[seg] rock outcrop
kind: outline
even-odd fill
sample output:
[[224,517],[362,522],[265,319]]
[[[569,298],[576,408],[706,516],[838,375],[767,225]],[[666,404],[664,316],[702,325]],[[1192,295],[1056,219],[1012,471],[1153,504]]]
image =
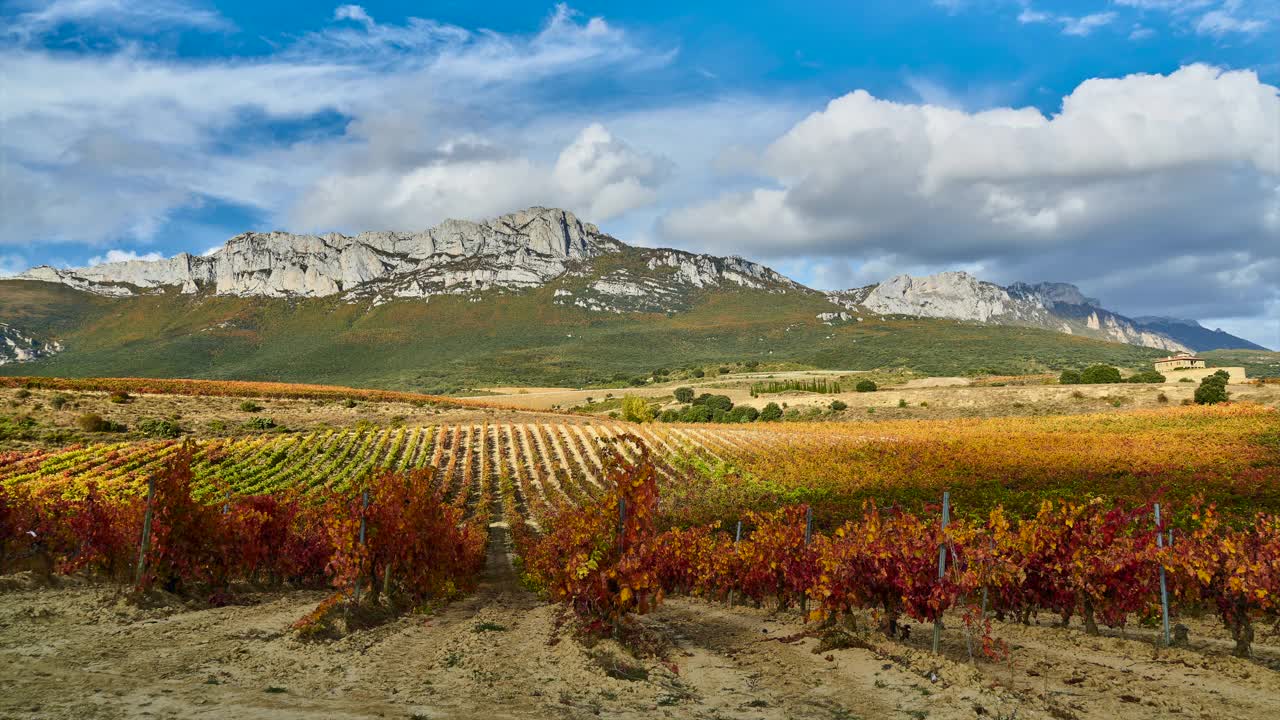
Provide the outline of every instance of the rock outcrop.
[[222,295],[280,297],[322,297],[342,294],[411,297],[480,291],[495,288],[514,289],[536,286],[564,273],[567,263],[620,249],[623,245],[562,209],[533,208],[479,223],[451,219],[423,232],[366,232],[353,237],[338,234],[300,235],[281,232],[245,233],[232,238],[219,251],[203,257],[184,254],[165,260],[116,262],[85,268],[64,270],[43,266],[25,272],[18,278],[59,282],[97,294],[120,296],[173,287],[186,294],[207,291]]
[[61,344],[56,341],[41,340],[21,330],[6,323],[0,323],[0,365],[33,361],[58,353],[63,349]]
[[1101,308],[1097,300],[1083,295],[1076,286],[1064,283],[1014,284],[1007,288],[981,280],[965,272],[944,272],[919,278],[901,274],[874,286],[827,294],[833,302],[849,309],[859,309],[883,315],[905,315],[1034,327],[1177,352],[1191,349],[1168,335],[1143,328],[1133,320]]

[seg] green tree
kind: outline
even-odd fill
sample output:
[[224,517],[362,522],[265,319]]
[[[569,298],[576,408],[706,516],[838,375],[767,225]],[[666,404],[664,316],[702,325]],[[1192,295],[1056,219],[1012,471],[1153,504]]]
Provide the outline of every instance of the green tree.
[[712,418],[712,410],[708,407],[704,405],[691,405],[681,413],[681,420],[685,422],[695,423],[700,422],[709,422]]
[[860,380],[855,386],[855,390],[858,392],[875,392],[878,388],[877,384],[873,381],[869,380]]
[[623,419],[630,422],[644,423],[652,421],[654,416],[653,409],[642,397],[628,395],[623,398],[621,407]]
[[762,410],[759,417],[760,421],[775,421],[780,419],[783,413],[781,408],[776,402],[769,402]]
[[728,396],[724,395],[715,395],[708,393],[703,393],[695,398],[690,402],[694,405],[706,406],[714,410],[719,409],[727,412],[732,409],[734,404]]
[[1081,381],[1085,384],[1109,384],[1122,382],[1122,378],[1118,369],[1112,366],[1101,364],[1097,364],[1089,367],[1081,373]]
[[1062,372],[1059,379],[1060,384],[1069,385],[1079,384],[1082,382],[1081,373],[1078,371],[1073,369],[1069,369]]
[[830,409],[833,411],[842,411],[848,408],[848,404],[840,400],[833,400],[830,404]]
[[689,403],[693,401],[694,397],[694,390],[689,387],[679,387],[674,390],[674,396],[677,401],[681,403]]
[[1193,397],[1196,403],[1206,405],[1225,402],[1230,398],[1227,389],[1227,380],[1219,372],[1203,378]]

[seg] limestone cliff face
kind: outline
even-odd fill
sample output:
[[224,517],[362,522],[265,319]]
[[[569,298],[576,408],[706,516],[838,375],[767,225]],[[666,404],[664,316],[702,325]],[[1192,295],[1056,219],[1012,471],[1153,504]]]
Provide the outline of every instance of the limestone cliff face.
[[[99,294],[121,296],[170,286],[188,294],[208,290],[223,295],[283,297],[320,297],[357,292],[413,296],[503,288],[531,287],[562,274],[570,261],[617,250],[622,245],[564,210],[532,208],[479,223],[450,220],[423,232],[366,232],[353,237],[338,234],[302,235],[280,232],[240,234],[206,258],[183,253],[167,260],[109,263],[81,269],[62,270],[44,266],[23,273],[20,278],[58,282]],[[386,286],[371,289],[371,282]]]
[[109,296],[127,296],[172,288],[187,294],[209,292],[221,295],[276,297],[341,297],[378,303],[394,299],[534,288],[570,274],[589,276],[591,259],[628,250],[644,263],[632,272],[622,268],[593,278],[586,288],[558,290],[555,302],[610,312],[659,312],[683,309],[692,291],[726,285],[758,289],[799,286],[770,269],[737,257],[722,258],[679,251],[630,248],[565,210],[536,207],[483,222],[448,220],[424,232],[367,232],[351,237],[338,234],[302,235],[279,232],[240,234],[206,257],[183,254],[165,260],[109,263],[81,269],[32,268],[18,278],[62,283],[81,290]]
[[1030,326],[1113,341],[1173,351],[1190,351],[1188,347],[1168,336],[1142,327],[1133,320],[1101,308],[1097,300],[1086,297],[1073,285],[1064,283],[1014,284],[1007,288],[981,280],[965,272],[943,272],[923,277],[900,275],[874,286],[827,294],[832,301],[844,307],[885,315],[905,315],[953,319],[978,322]]

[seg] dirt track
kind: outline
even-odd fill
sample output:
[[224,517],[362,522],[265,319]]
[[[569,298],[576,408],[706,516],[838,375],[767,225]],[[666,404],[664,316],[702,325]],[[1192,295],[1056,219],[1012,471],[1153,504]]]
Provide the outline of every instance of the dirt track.
[[519,586],[507,553],[505,528],[497,523],[480,591],[432,615],[411,617],[331,643],[301,644],[287,629],[323,596],[317,593],[264,594],[251,605],[210,609],[141,610],[117,601],[116,591],[98,586],[8,590],[0,600],[0,718],[83,718],[153,717],[622,718],[656,717],[693,718],[1274,718],[1280,699],[1280,646],[1259,644],[1260,661],[1227,657],[1228,641],[1210,623],[1192,623],[1193,650],[1154,651],[1148,631],[1131,633],[1132,639],[1087,637],[1073,629],[1000,625],[996,632],[1015,646],[1011,665],[969,665],[962,633],[948,630],[945,659],[925,652],[927,630],[921,626],[908,644],[872,639],[869,647],[813,652],[819,640],[803,636],[798,616],[685,599],[672,599],[642,622],[674,643],[674,671],[655,661],[636,662],[611,640],[586,646],[574,636],[557,607],[542,602]]

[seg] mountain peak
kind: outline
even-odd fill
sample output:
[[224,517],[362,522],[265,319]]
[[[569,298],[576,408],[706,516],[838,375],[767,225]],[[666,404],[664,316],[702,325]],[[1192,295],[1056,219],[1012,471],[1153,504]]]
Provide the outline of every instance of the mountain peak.
[[319,235],[297,234],[281,231],[241,233],[230,239],[220,250],[205,256],[180,255],[162,260],[134,260],[74,269],[32,268],[18,278],[56,282],[99,294],[119,296],[177,286],[184,294],[212,290],[215,294],[318,297],[353,292],[377,280],[394,296],[420,297],[433,294],[474,292],[496,287],[508,289],[536,286],[565,272],[567,263],[622,249],[624,245],[565,209],[534,207],[479,222],[450,219],[421,232],[375,231],[349,236],[334,232]]

